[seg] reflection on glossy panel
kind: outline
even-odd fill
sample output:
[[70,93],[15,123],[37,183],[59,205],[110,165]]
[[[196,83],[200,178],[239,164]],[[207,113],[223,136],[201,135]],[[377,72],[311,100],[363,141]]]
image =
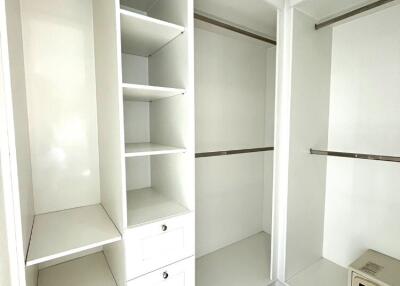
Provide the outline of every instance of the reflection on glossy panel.
[[99,181],[95,81],[93,46],[92,7],[91,1],[72,0],[63,2],[63,9],[59,8],[56,2],[48,0],[35,1],[23,0],[22,4],[24,41],[24,50],[26,61],[26,73],[30,139],[31,143],[32,163],[36,213],[40,213],[97,203],[99,202]]

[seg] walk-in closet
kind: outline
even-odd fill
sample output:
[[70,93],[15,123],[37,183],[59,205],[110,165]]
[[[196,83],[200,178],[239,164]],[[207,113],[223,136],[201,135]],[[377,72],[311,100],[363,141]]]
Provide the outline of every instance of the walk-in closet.
[[0,286],[386,286],[400,286],[400,191],[399,115],[400,111],[400,0],[0,0]]
[[261,0],[225,1],[214,1],[196,0],[195,5],[195,21],[194,40],[195,62],[196,190],[196,286],[253,285],[267,285],[270,279],[271,231],[274,130],[276,19],[276,8]]
[[400,101],[399,85],[400,77],[400,7],[398,1],[334,1],[308,0],[300,3],[293,9],[290,134],[290,146],[287,215],[286,276],[290,286],[322,285],[327,286],[349,286],[347,267],[369,248],[400,260],[400,226],[398,220],[400,216],[399,171],[399,143],[400,134],[399,123]]

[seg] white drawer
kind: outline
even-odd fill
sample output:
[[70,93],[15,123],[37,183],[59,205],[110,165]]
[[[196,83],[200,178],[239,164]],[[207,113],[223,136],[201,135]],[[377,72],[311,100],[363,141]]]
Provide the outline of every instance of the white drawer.
[[130,280],[160,268],[164,266],[194,255],[194,213],[189,213],[185,215],[175,217],[154,223],[129,229],[124,239],[125,243],[127,279]]
[[194,257],[190,258],[186,259],[170,265],[135,279],[128,282],[126,286],[190,286],[195,286],[194,275],[194,268],[195,266]]

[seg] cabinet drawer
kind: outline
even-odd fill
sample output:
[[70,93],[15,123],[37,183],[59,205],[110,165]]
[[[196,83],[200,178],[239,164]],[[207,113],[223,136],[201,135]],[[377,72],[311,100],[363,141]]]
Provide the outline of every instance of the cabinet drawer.
[[130,281],[127,284],[127,286],[190,286],[195,286],[194,277],[194,268],[195,266],[194,257],[192,257],[170,265]]
[[194,255],[194,217],[193,212],[185,215],[175,217],[154,223],[129,229],[125,238],[126,264],[128,281],[130,280],[164,266]]

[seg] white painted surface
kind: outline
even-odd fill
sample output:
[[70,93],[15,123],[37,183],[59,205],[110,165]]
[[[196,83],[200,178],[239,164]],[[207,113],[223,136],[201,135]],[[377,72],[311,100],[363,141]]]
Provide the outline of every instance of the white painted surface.
[[[128,282],[127,286],[156,286],[160,285],[167,286],[194,286],[195,272],[195,264],[194,257],[189,258],[164,267],[158,270],[136,279]],[[169,274],[167,278],[164,278],[165,273]]]
[[123,84],[123,92],[125,100],[146,101],[151,101],[182,94],[185,92],[183,89],[179,89],[164,87],[149,86],[130,84]]
[[121,5],[125,5],[133,8],[136,9],[144,11],[148,11],[158,0],[122,0],[120,1]]
[[126,144],[125,153],[125,157],[134,157],[141,156],[158,155],[169,154],[184,153],[185,149],[183,148],[168,146],[150,143],[128,143]]
[[116,286],[114,279],[109,269],[103,253],[99,252],[91,255],[54,266],[44,269],[39,272],[38,285],[41,286],[72,286],[70,285],[79,286]]
[[[126,263],[127,279],[130,280],[180,260],[190,257],[194,255],[194,213],[182,215],[148,224],[131,228],[127,232],[124,238],[126,255]],[[164,230],[163,226],[167,227]]]
[[100,199],[97,121],[94,53],[92,8],[91,1],[83,1],[76,0],[65,2],[61,8],[59,2],[48,0],[35,1],[21,0],[24,44],[30,141],[35,207],[35,214],[99,203]]
[[[2,175],[0,172],[0,257],[1,261],[0,266],[0,285],[12,285],[11,282],[10,264],[9,255],[10,255],[8,245],[8,238],[7,234],[9,230],[7,228],[7,224],[6,219],[7,221],[5,210],[6,210],[5,205],[3,190],[4,189]],[[0,61],[0,97],[4,97],[3,90],[3,77],[1,65]],[[0,165],[0,171],[2,169]]]
[[128,225],[130,228],[141,224],[148,223],[169,218],[181,214],[188,212],[188,210],[184,207],[178,203],[150,188],[144,188],[146,189],[132,190],[127,192]]
[[274,37],[276,34],[276,8],[272,5],[262,0],[221,0],[217,1],[211,0],[195,0],[195,10],[215,16],[223,20],[251,30]]
[[[265,108],[267,53],[267,44],[244,37],[239,39],[202,29],[196,28],[195,32],[196,46],[195,52],[196,68],[196,152],[202,152],[220,150],[241,149],[265,146]],[[274,139],[270,138],[269,143]]]
[[201,158],[196,159],[196,256],[199,257],[209,253],[260,232],[263,228],[264,167],[263,169],[264,157],[262,153],[236,155]]
[[255,235],[225,247],[217,251],[199,258],[196,261],[196,286],[241,286],[245,285],[258,286],[266,286],[270,281],[269,276],[270,254],[270,236],[263,232]]
[[12,285],[36,286],[37,269],[35,268],[25,274],[25,259],[28,247],[30,232],[33,221],[34,209],[33,200],[28,128],[26,98],[24,60],[23,55],[20,1],[1,1],[0,11],[1,51],[1,56],[4,84],[4,96],[0,97],[1,116],[1,157],[2,179],[4,183],[4,198],[5,202],[4,209],[6,213],[7,232],[10,255],[10,276]]
[[148,85],[149,80],[148,77],[149,73],[148,66],[148,57],[144,57],[123,53],[122,54],[122,78],[124,83],[133,84]]
[[[196,152],[200,152],[250,148],[273,145],[274,92],[267,91],[267,81],[267,67],[270,63],[267,58],[268,45],[250,38],[227,33],[201,25],[195,29],[196,45],[195,51],[196,69]],[[264,202],[269,202],[272,195],[272,182],[265,173],[264,164],[272,164],[272,155],[262,153],[254,153],[229,156],[202,158],[196,159],[196,256],[201,256],[260,232],[265,228],[269,230],[271,217],[271,205],[266,206],[264,211]]]
[[102,206],[98,205],[83,207],[74,209],[50,213],[35,216],[27,261],[28,266],[64,256],[120,240],[121,238],[120,234],[104,210]]
[[[6,93],[12,97],[12,111],[13,123],[9,122],[9,128],[16,128],[12,131],[8,129],[8,136],[13,137],[14,142],[10,142],[10,144],[15,144],[16,168],[17,173],[13,183],[15,189],[13,191],[19,194],[13,198],[19,202],[15,202],[14,211],[21,213],[17,215],[15,223],[18,224],[20,215],[22,229],[23,251],[26,256],[28,247],[30,232],[32,226],[34,213],[33,196],[31,159],[30,141],[28,127],[28,116],[25,81],[25,66],[22,36],[21,13],[20,1],[5,1],[5,6],[7,15],[6,24],[7,33],[3,31],[4,42],[8,47],[2,47],[8,51],[8,60],[3,63],[8,66],[5,71],[5,81],[9,80],[10,83],[5,82]],[[10,146],[11,150],[11,160],[14,160],[13,155],[14,146]],[[17,236],[19,233],[19,226],[16,226]],[[11,90],[7,91],[8,84],[10,84]]]
[[309,148],[320,148],[324,149],[327,147],[329,107],[331,32],[328,28],[317,32],[314,28],[314,20],[295,9],[293,27],[293,46],[291,111],[289,172],[288,191],[287,223],[286,270],[286,279],[318,260],[322,256],[324,216],[326,158],[322,156],[310,156]]
[[[400,102],[398,85],[400,81],[400,56],[399,52],[400,46],[400,6],[396,6],[336,27],[333,34],[331,100],[330,104],[329,149],[341,151],[399,156],[400,150],[397,142],[400,138],[399,120]],[[343,266],[347,266],[365,251],[370,248],[400,259],[400,247],[398,241],[400,230],[398,219],[400,215],[400,195],[398,191],[400,166],[395,163],[337,158],[329,157],[328,161],[326,191],[327,189],[324,241],[324,256],[329,259]]]
[[287,215],[288,182],[289,172],[290,136],[291,91],[292,71],[292,57],[293,11],[289,5],[288,1],[283,1],[283,6],[278,11],[276,62],[276,82],[275,116],[274,153],[273,171],[272,218],[271,247],[271,280],[285,281],[286,253]]
[[102,0],[97,0],[93,2],[93,20],[95,52],[96,82],[97,121],[98,131],[99,164],[100,178],[100,187],[101,203],[121,233],[126,226],[126,214],[125,173],[124,149],[123,108],[122,89],[120,85],[122,82],[120,37],[119,28],[119,12],[116,8],[116,1]]
[[[266,87],[265,110],[265,146],[274,146],[274,133],[275,111],[275,96],[276,92],[275,88],[276,74],[276,48],[274,47],[267,50],[267,72]],[[267,233],[272,234],[272,220],[273,196],[272,192],[273,186],[273,163],[274,151],[264,153],[264,191],[263,214],[263,230]]]
[[127,53],[146,57],[154,53],[183,32],[184,28],[181,26],[156,19],[147,16],[121,9],[121,25],[122,49],[124,53]]
[[155,53],[149,59],[149,84],[155,86],[161,86],[179,88],[185,89],[189,92],[190,85],[189,81],[190,75],[188,72],[188,64],[190,59],[188,57],[188,44],[190,33],[187,29],[185,32],[177,37]]
[[140,102],[124,101],[124,128],[125,142],[129,143],[133,143],[150,142],[150,103],[146,102]]
[[133,157],[126,160],[126,186],[127,190],[140,189],[144,188],[151,187],[151,161],[150,156],[145,156],[141,157]]
[[291,286],[310,286],[314,285],[333,286],[348,286],[348,270],[328,260],[322,258],[312,265],[289,280],[287,284]]

